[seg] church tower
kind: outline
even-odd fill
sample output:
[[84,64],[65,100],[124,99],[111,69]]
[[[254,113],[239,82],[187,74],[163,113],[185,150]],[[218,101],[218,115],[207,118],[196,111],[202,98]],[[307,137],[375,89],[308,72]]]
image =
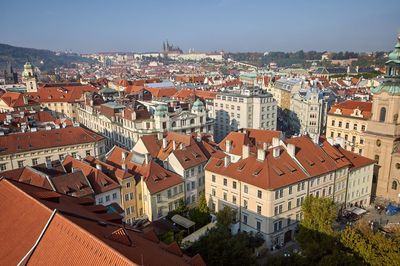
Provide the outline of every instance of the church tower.
[[367,123],[367,130],[365,133],[366,151],[365,155],[370,158],[376,160],[377,164],[374,177],[377,181],[376,196],[391,200],[400,203],[400,121],[399,117],[400,113],[400,36],[398,36],[398,41],[394,50],[389,55],[386,65],[386,73],[384,81],[378,86],[370,89],[373,95],[372,114],[371,120]]
[[24,70],[22,74],[22,81],[26,84],[27,92],[37,92],[38,89],[37,78],[36,74],[35,74],[33,65],[29,62],[26,62],[24,66]]

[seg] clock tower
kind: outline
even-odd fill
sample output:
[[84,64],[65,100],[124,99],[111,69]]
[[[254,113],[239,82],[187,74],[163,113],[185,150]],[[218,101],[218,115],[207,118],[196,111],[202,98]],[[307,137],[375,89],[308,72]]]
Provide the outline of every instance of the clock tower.
[[400,36],[398,36],[398,41],[394,50],[389,55],[386,65],[386,73],[384,81],[378,86],[370,89],[373,95],[372,114],[371,120],[367,123],[367,130],[365,133],[366,148],[365,155],[370,158],[376,160],[377,164],[375,169],[376,191],[376,196],[400,203],[400,105]]
[[24,70],[22,74],[22,81],[26,84],[27,92],[37,92],[38,88],[37,79],[36,73],[34,72],[34,68],[32,64],[30,62],[26,62],[24,66]]

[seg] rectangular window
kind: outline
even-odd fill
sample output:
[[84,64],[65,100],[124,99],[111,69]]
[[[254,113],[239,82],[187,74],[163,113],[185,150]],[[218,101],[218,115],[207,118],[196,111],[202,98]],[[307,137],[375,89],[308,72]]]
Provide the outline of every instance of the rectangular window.
[[261,214],[261,206],[259,205],[257,205],[257,213],[260,214]]
[[106,202],[110,201],[110,195],[107,195],[106,198]]
[[157,203],[161,202],[161,194],[157,194]]
[[168,198],[171,198],[171,190],[169,188],[167,192]]
[[291,210],[291,201],[289,201],[288,204],[288,210]]
[[214,188],[212,190],[212,196],[216,196],[216,192]]
[[225,177],[223,180],[223,185],[226,186],[227,186],[227,179]]
[[292,194],[292,186],[289,187],[289,192],[288,193],[289,195]]
[[244,185],[244,193],[246,193],[247,195],[248,191],[248,186],[246,185]]
[[248,219],[247,215],[243,215],[243,222],[246,226],[248,222]]
[[216,182],[216,176],[214,175],[212,175],[212,182],[216,183],[214,182]]
[[245,200],[244,199],[243,206],[246,210],[248,206],[248,204],[247,200]]
[[261,222],[259,221],[256,222],[257,230],[257,231],[261,231]]
[[227,193],[225,191],[223,194],[223,198],[226,202],[227,200]]
[[1,163],[3,164],[0,164],[0,171],[5,171],[7,168],[5,163]]
[[235,204],[236,204],[236,196],[232,196],[232,203]]
[[236,189],[237,187],[237,182],[235,181],[233,181],[233,189]]
[[38,158],[33,158],[32,161],[32,165],[35,166],[38,164]]
[[260,190],[258,190],[257,194],[258,198],[260,198],[261,200],[262,196],[262,191]]
[[129,183],[131,182],[127,182],[126,185],[127,188],[129,188],[131,184]]
[[124,196],[125,200],[125,201],[129,201],[129,194],[125,194],[125,198]]
[[113,193],[112,196],[113,199],[117,199],[117,193]]
[[17,162],[18,164],[18,168],[20,168],[24,167],[24,161],[22,160]]

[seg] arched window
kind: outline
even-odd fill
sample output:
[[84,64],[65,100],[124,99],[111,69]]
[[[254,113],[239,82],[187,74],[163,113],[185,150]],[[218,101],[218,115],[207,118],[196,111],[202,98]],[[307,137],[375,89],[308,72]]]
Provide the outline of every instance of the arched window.
[[194,124],[195,120],[194,122],[194,119],[190,119],[190,124]]
[[383,107],[380,109],[380,113],[379,120],[380,122],[384,122],[385,121],[386,113],[386,109],[387,108]]
[[176,121],[172,122],[172,126],[171,124],[172,128],[176,127],[176,122],[174,122]]
[[394,181],[392,183],[392,188],[393,190],[397,190],[397,183],[398,182]]

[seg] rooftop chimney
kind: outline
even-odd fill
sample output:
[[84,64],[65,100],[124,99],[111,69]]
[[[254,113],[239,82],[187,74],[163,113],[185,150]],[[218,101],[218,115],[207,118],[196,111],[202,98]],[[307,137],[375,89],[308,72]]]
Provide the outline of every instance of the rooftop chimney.
[[167,140],[168,139],[164,138],[162,140],[162,147],[164,150],[167,146]]
[[100,170],[101,172],[102,170],[102,165],[98,163],[96,163],[96,169]]
[[232,146],[231,141],[230,140],[226,140],[226,152],[229,153],[231,152]]
[[164,139],[163,138],[163,133],[162,132],[158,132],[157,135],[158,140]]
[[295,150],[296,148],[294,144],[289,143],[287,146],[287,150],[288,154],[292,157],[295,157]]
[[172,141],[173,145],[173,150],[176,150],[176,141],[174,140]]
[[228,155],[224,157],[224,166],[226,167],[230,164],[231,160],[230,156]]
[[147,165],[149,162],[149,154],[146,153],[145,156],[145,164]]
[[274,148],[279,146],[280,141],[279,138],[275,137],[272,139],[272,145]]
[[244,144],[242,148],[242,159],[245,159],[249,157],[250,149],[249,144]]
[[257,150],[257,160],[262,161],[264,161],[266,156],[266,151],[260,148],[258,149]]
[[127,152],[126,151],[122,151],[122,161],[125,161],[127,156]]
[[263,149],[266,151],[268,148],[268,143],[264,142],[263,143]]
[[315,134],[312,139],[315,144],[319,145],[319,134]]
[[274,147],[273,150],[273,157],[276,158],[280,156],[280,147],[278,146],[276,147]]
[[122,169],[126,171],[127,170],[126,163],[123,163],[121,166]]
[[202,134],[199,132],[198,131],[196,138],[197,141],[200,142],[202,141]]

